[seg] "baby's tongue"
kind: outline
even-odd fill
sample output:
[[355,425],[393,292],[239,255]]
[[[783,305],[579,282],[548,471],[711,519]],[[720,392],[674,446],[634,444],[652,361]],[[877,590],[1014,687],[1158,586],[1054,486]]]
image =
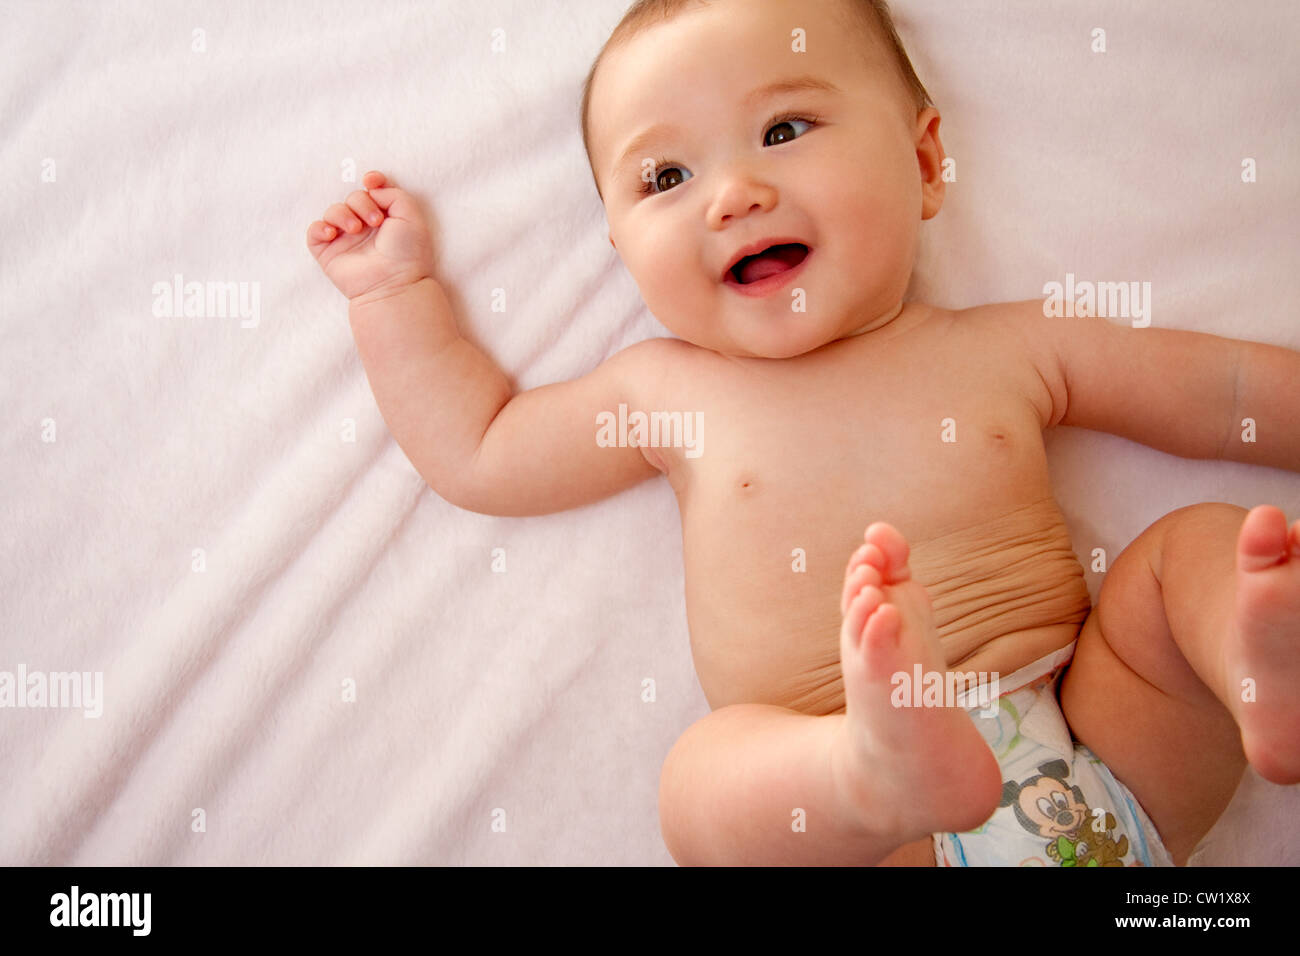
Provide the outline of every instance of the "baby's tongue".
[[774,246],[757,256],[746,261],[739,270],[740,281],[746,285],[792,268],[800,262],[806,254],[806,250],[799,245],[790,244]]

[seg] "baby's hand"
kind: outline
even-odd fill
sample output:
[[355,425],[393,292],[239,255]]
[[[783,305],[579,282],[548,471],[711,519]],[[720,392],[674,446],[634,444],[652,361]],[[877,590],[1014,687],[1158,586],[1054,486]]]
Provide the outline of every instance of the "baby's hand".
[[387,185],[383,173],[370,171],[362,178],[366,189],[352,192],[345,203],[336,203],[327,209],[322,220],[315,221],[308,228],[307,245],[329,279],[350,300],[363,296],[382,296],[396,292],[433,274],[432,242],[426,222],[414,199],[403,190]]

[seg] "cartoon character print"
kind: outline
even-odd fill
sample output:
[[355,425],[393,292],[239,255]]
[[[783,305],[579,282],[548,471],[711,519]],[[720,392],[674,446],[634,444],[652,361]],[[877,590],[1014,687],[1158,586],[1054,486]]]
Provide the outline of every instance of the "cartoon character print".
[[[1023,828],[1048,839],[1045,849],[1048,857],[1062,867],[1125,866],[1122,859],[1129,851],[1128,837],[1123,834],[1117,842],[1112,834],[1118,822],[1110,812],[1097,812],[1087,806],[1079,787],[1067,784],[1069,769],[1065,761],[1057,759],[1040,765],[1038,774],[1023,782],[1005,781],[1000,807],[1011,807]],[[1101,820],[1104,830],[1093,824]]]

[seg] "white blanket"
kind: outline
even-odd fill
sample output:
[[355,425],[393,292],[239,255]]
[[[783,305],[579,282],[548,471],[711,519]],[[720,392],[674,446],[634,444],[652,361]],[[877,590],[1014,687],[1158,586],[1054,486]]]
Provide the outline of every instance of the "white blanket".
[[[464,328],[523,389],[578,376],[630,343],[663,334],[612,249],[580,144],[577,110],[582,79],[625,0],[404,3],[9,3],[0,35],[0,194],[8,222],[0,237],[3,418],[0,672],[89,673],[103,676],[98,718],[70,706],[0,709],[0,864],[669,864],[655,810],[661,762],[678,735],[708,711],[689,658],[676,502],[662,478],[582,510],[525,520],[460,512],[428,489],[384,428],[349,335],[345,304],[306,251],[305,227],[357,186],[344,175],[376,167],[426,201],[435,224],[440,269]],[[940,217],[926,224],[913,294],[948,307],[1041,296],[1044,283],[1065,278],[1151,281],[1154,324],[1300,347],[1293,303],[1300,190],[1297,162],[1300,8],[1283,0],[1248,4],[895,0],[900,31],[944,118],[941,134],[958,172]],[[1300,518],[1300,474],[1176,458],[1110,436],[1062,429],[1048,436],[1054,481],[1081,557],[1102,546],[1112,557],[1162,513],[1196,501],[1271,502]],[[1300,862],[1296,792],[1249,777],[1236,804],[1205,844],[1201,862]],[[243,312],[200,317],[167,303],[174,282],[243,283]],[[1106,52],[1092,52],[1094,27],[1105,29]],[[494,289],[505,289],[506,312],[492,311]]]

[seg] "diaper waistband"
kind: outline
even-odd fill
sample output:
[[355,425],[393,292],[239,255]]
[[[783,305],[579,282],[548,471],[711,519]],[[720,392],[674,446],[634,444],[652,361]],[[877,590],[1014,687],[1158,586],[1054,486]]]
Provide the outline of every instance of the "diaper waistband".
[[1062,668],[1070,662],[1073,656],[1077,641],[1071,643],[1050,653],[1018,670],[1008,677],[1000,678],[1001,690],[1003,694],[1010,693]]
[[[1076,641],[1049,653],[1005,677],[998,675],[998,697],[1004,697],[1037,681],[1044,676],[1052,674],[1066,666],[1071,660],[1075,651]],[[956,697],[958,706],[967,707],[977,706],[979,702],[977,688],[971,688]]]

